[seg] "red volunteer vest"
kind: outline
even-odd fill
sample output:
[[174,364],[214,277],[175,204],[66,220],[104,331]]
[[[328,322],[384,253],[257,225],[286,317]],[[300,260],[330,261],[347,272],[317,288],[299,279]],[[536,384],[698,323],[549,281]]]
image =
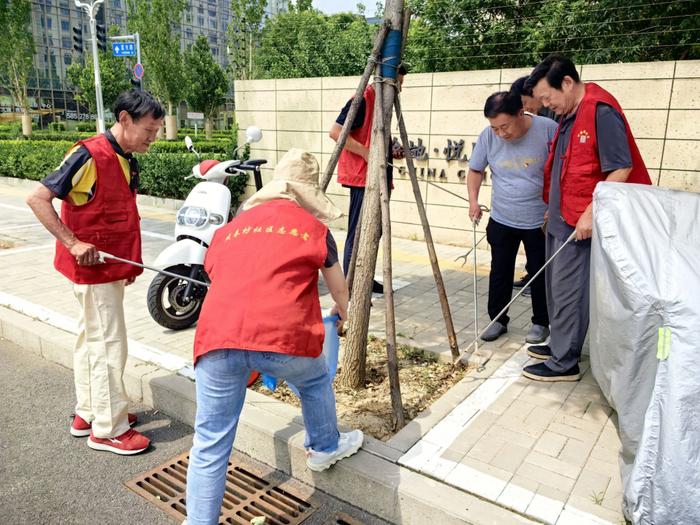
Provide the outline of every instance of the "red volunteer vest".
[[[338,183],[348,186],[359,187],[365,187],[367,174],[367,163],[361,156],[344,149],[341,152],[338,163]],[[366,89],[363,96],[365,101],[365,118],[362,127],[352,131],[349,136],[368,148],[370,144],[375,98],[375,91],[373,85],[369,85]]]
[[211,285],[204,302],[197,326],[194,343],[194,362],[209,351],[220,349],[238,349],[275,352],[304,357],[318,357],[322,351],[324,330],[317,288],[319,269],[323,267],[327,254],[326,237],[328,228],[293,201],[278,199],[257,206],[243,213],[216,232],[205,258],[205,268],[211,280]]
[[[113,147],[104,134],[77,142],[86,147],[95,163],[96,171],[96,180],[93,198],[87,203],[80,206],[73,205],[64,200],[61,207],[61,220],[75,235],[80,241],[94,244],[97,249],[119,257],[141,263],[141,246],[140,219],[136,205],[136,193],[131,191],[124,176],[124,173]],[[108,260],[103,264],[87,266],[79,266],[67,248],[57,241],[54,263],[55,268],[73,282],[79,284],[98,284],[112,282],[136,276],[142,273],[144,269],[131,265]]]
[[[566,223],[574,227],[581,215],[592,201],[593,191],[598,183],[607,177],[601,170],[598,154],[596,130],[596,108],[599,103],[605,103],[616,109],[622,116],[625,125],[633,166],[626,183],[651,184],[649,175],[621,107],[614,97],[595,83],[585,83],[585,93],[574,119],[570,141],[563,162],[561,173],[560,192],[561,198],[560,203],[561,213]],[[556,143],[559,136],[560,124],[552,144],[547,162],[545,163],[543,196],[545,202],[549,203],[549,196],[552,168]]]

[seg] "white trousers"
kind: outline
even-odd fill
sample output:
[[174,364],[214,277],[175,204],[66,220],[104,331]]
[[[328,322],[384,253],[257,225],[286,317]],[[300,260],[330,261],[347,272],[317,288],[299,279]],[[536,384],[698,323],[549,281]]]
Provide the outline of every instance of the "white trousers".
[[123,380],[123,376],[128,350],[123,304],[125,280],[95,285],[74,285],[74,293],[81,306],[77,339],[74,354],[74,377],[77,401],[75,412],[87,422],[91,422],[94,436],[100,438],[118,437],[129,429],[128,418],[128,401]]

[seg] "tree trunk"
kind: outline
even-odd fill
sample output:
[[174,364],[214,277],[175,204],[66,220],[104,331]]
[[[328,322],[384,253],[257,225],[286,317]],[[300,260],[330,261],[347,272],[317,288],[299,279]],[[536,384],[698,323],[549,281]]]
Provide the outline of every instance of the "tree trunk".
[[213,135],[213,117],[206,117],[205,122],[205,138],[209,140],[210,139],[212,139]]
[[27,109],[25,108],[22,113],[21,117],[22,129],[22,135],[29,138],[32,134],[32,120]]
[[166,132],[166,140],[177,140],[177,116],[173,114],[173,106],[172,102],[168,102],[168,113],[165,118]]
[[[379,192],[379,177],[386,177],[386,142],[385,128],[390,129],[391,117],[394,95],[394,89],[390,84],[386,84],[381,97],[376,96],[366,183],[360,227],[360,235],[353,287],[353,294],[349,314],[349,324],[342,366],[341,382],[344,386],[357,389],[363,387],[365,382],[366,349],[368,328],[371,304],[371,293],[381,228]],[[387,0],[385,8],[386,18],[390,20],[392,29],[402,29],[403,0]],[[384,106],[384,100],[388,98],[388,112]],[[383,118],[388,114],[388,119]]]
[[177,140],[177,117],[173,115],[167,115],[165,118],[166,140]]

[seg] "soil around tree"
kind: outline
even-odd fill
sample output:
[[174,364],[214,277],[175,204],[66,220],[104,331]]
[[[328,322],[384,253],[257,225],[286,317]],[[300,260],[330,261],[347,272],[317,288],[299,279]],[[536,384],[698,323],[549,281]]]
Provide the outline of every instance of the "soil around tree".
[[[342,373],[340,358],[338,371],[334,383],[339,424],[344,424],[352,428],[360,428],[364,433],[386,442],[400,429],[394,426],[393,410],[391,404],[387,365],[386,342],[370,335],[367,348],[365,388],[357,391],[340,385],[339,378]],[[406,424],[434,402],[452,386],[461,380],[468,372],[468,368],[454,367],[450,364],[439,362],[435,355],[406,345],[398,345],[399,379]],[[296,395],[281,381],[273,393],[258,381],[251,388],[260,393],[271,396],[288,404],[300,407],[300,402]],[[346,338],[341,337],[340,356],[342,356]]]

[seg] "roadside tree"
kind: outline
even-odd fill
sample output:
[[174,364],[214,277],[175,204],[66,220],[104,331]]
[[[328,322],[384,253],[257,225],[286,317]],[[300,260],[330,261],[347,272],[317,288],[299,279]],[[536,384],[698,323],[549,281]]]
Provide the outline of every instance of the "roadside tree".
[[227,81],[225,73],[221,66],[214,61],[208,41],[205,36],[200,36],[194,45],[184,56],[186,84],[187,88],[185,98],[191,108],[204,114],[205,118],[205,131],[207,139],[212,139],[213,121],[225,99],[227,91]]
[[15,105],[21,108],[22,134],[27,137],[32,135],[32,123],[29,111],[28,88],[28,78],[31,70],[35,47],[31,27],[31,15],[32,5],[30,0],[1,0],[0,5],[0,26],[4,32],[4,36],[0,40],[0,82],[8,89]]

